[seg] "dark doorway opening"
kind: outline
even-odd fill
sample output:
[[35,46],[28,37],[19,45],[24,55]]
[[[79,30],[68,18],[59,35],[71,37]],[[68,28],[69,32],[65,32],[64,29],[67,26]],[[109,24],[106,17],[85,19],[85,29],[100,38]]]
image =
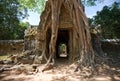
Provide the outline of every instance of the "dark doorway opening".
[[65,29],[59,29],[58,32],[58,36],[56,44],[56,59],[61,58],[63,58],[68,59],[69,55],[69,30]]
[[48,59],[49,57],[49,45],[51,37],[51,31],[50,27],[47,31],[46,36],[46,46],[47,50],[46,48],[46,55]]

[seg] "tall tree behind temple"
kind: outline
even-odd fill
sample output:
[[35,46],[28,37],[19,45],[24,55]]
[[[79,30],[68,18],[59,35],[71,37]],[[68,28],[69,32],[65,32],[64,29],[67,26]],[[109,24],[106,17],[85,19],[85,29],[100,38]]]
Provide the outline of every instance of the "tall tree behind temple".
[[23,10],[20,9],[24,6],[20,5],[21,4],[17,1],[19,0],[0,0],[0,39],[14,39],[19,38],[18,32],[20,32],[20,30],[19,30],[21,26],[20,24],[20,20],[26,17],[27,15],[27,9],[23,8],[25,9]]
[[98,11],[96,16],[94,16],[94,19],[93,17],[95,25],[100,25],[102,29],[103,37],[106,38],[120,38],[120,8],[119,4],[115,2],[112,6],[108,7],[110,6],[104,6],[104,8],[100,11]]

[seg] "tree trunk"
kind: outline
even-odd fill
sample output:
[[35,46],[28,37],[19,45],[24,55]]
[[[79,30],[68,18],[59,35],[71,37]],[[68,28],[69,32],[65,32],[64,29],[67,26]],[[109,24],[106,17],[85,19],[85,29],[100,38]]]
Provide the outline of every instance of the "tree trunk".
[[[46,6],[45,10],[42,15],[41,17],[41,21],[39,25],[38,29],[45,31],[44,33],[46,32],[49,27],[51,30],[51,38],[49,44],[49,59],[47,61],[47,66],[49,63],[53,63],[54,65],[54,58],[56,51],[56,44],[58,32],[59,24],[59,20],[61,19],[59,19],[61,11],[61,6],[65,6],[68,10],[70,14],[71,19],[72,17],[72,22],[74,26],[74,28],[73,28],[77,34],[76,37],[79,41],[78,42],[79,48],[78,46],[79,52],[79,57],[80,55],[79,61],[80,59],[78,66],[75,71],[77,71],[79,67],[80,69],[81,67],[81,71],[84,67],[91,68],[93,68],[94,64],[94,58],[95,54],[93,50],[91,41],[91,37],[88,24],[87,18],[84,12],[83,6],[82,5],[81,0],[48,0],[46,4]],[[45,23],[47,22],[51,23],[49,24]],[[47,49],[45,46],[43,49]],[[45,50],[43,50],[43,51],[45,55]],[[52,18],[49,18],[50,17]]]

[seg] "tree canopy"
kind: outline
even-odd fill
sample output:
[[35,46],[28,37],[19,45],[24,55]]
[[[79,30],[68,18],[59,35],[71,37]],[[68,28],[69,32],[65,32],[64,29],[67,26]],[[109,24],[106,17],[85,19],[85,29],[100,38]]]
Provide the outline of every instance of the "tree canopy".
[[[35,12],[41,13],[44,9],[45,5],[45,2],[49,0],[18,0],[19,2],[30,10],[34,11]],[[98,1],[99,3],[105,0],[81,0],[83,4],[89,6],[93,6],[97,4]]]
[[45,4],[46,0],[18,0],[19,2],[30,10],[35,11],[33,12],[38,12],[39,13],[43,11],[44,9]]
[[[27,16],[27,9],[21,5],[18,1],[19,0],[0,0],[0,33],[1,31],[0,35],[0,39],[16,39],[23,38],[23,35],[22,37],[20,36],[22,35],[24,34],[23,29],[24,31],[26,27],[21,25],[20,22],[21,20]],[[22,34],[20,35],[20,32]],[[25,9],[20,9],[23,8]]]
[[115,2],[112,6],[104,6],[102,10],[97,12],[97,15],[93,17],[93,20],[91,19],[93,22],[90,22],[93,24],[94,22],[94,25],[97,25],[95,26],[100,25],[102,29],[102,33],[104,38],[120,38],[120,31],[119,33],[120,29],[120,8],[119,4]]

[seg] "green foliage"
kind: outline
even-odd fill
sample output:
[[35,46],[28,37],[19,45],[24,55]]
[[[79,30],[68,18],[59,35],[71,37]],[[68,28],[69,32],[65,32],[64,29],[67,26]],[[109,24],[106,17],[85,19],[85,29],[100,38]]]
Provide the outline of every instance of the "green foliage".
[[81,0],[84,5],[87,6],[94,6],[98,3],[96,2],[100,3],[104,1],[105,0]]
[[92,26],[94,23],[93,24],[94,20],[93,18],[88,18],[88,23],[91,28]]
[[20,38],[18,33],[23,30],[19,30],[21,29],[21,25],[19,25],[20,21],[21,20],[27,16],[27,10],[24,8],[24,10],[21,10],[21,7],[23,7],[18,1],[19,0],[0,0],[0,40],[9,39],[15,39]]
[[62,43],[62,45],[61,43],[59,47],[61,52],[63,52],[66,48],[66,44]]
[[19,2],[30,10],[31,10],[35,12],[41,13],[44,9],[46,0],[18,0]]
[[94,22],[91,22],[95,25],[100,25],[102,29],[102,33],[104,38],[120,38],[120,9],[119,4],[115,2],[112,6],[108,7],[110,6],[104,6],[102,10],[97,12],[97,15],[93,17]]
[[31,25],[27,22],[23,23],[22,21],[19,25],[17,34],[17,38],[15,39],[23,39],[24,37],[24,33],[25,29],[26,29]]

